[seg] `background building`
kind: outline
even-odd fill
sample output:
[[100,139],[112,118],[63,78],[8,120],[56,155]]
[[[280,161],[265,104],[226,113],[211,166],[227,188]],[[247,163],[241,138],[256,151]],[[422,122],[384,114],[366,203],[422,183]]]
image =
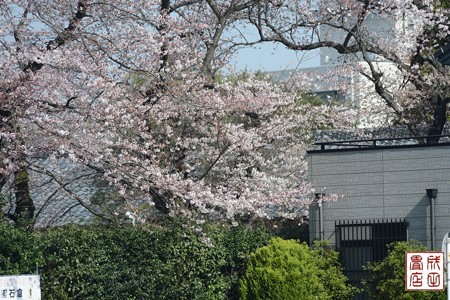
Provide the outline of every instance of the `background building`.
[[[339,54],[335,49],[324,47],[319,50],[320,63],[317,67],[301,68],[270,73],[275,81],[293,85],[300,89],[317,95],[325,101],[337,101],[345,104],[349,108],[360,112],[358,128],[386,125],[385,114],[379,114],[387,109],[385,103],[378,95],[372,83],[361,72],[370,74],[368,62],[372,64],[377,71],[383,74],[382,80],[385,88],[391,91],[396,91],[399,87],[399,80],[400,73],[395,64],[380,56],[369,52],[367,62],[360,53],[354,54]],[[414,31],[417,27],[413,18],[408,16],[402,16],[396,20],[388,19],[371,13],[363,22],[362,26],[369,32],[375,33],[380,36],[380,41],[399,41],[398,37]],[[323,25],[320,26],[319,39],[333,41],[343,45],[349,32]],[[352,16],[344,18],[342,27],[351,28],[355,21]]]
[[[450,140],[448,135],[441,138],[440,143],[434,144],[419,143],[418,139],[407,137],[407,132],[400,129],[388,129],[386,130],[363,130],[356,132],[323,132],[320,138],[322,142],[316,143],[315,148],[308,152],[309,176],[319,194],[336,193],[343,197],[337,201],[330,203],[321,203],[319,196],[316,204],[310,205],[310,240],[321,239],[328,240],[340,253],[344,268],[351,281],[357,283],[368,274],[361,267],[368,262],[382,260],[387,254],[386,244],[396,241],[418,240],[432,250],[440,251],[443,237],[450,229],[450,166],[448,162],[450,157]],[[376,138],[363,138],[372,135]]]

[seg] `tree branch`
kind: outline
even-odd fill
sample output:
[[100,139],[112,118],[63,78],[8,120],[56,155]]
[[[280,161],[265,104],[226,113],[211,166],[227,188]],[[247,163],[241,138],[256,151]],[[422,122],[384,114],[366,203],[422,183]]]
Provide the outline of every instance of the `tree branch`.
[[[114,222],[113,220],[99,213],[98,213],[89,207],[89,205],[85,203],[85,201],[74,192],[68,188],[66,187],[75,180],[80,178],[84,176],[80,176],[69,182],[64,183],[63,181],[50,171],[44,168],[30,165],[31,166],[29,168],[33,171],[46,175],[52,178],[55,182],[59,184],[61,190],[62,189],[63,190],[74,199],[83,207],[89,212],[94,215],[100,218],[109,222]],[[54,196],[52,194],[50,197]]]

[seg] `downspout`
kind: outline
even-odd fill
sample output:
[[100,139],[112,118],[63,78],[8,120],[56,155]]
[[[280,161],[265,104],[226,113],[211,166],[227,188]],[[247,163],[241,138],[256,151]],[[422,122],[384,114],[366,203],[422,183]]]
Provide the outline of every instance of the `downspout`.
[[435,230],[436,232],[435,223],[435,198],[436,200],[438,190],[436,189],[426,189],[427,195],[429,197],[430,201],[430,227],[431,233],[430,231],[431,241],[431,251],[435,250]]
[[317,193],[316,192],[315,196],[317,200],[319,211],[319,235],[320,241],[323,241],[324,239],[324,232],[323,213],[323,203],[322,196],[325,194]]
[[431,235],[431,250],[435,250],[435,207],[434,203],[435,198],[430,198],[430,217]]
[[320,199],[319,202],[319,232],[320,240],[323,241],[324,239],[324,232],[323,215],[323,206],[322,199]]

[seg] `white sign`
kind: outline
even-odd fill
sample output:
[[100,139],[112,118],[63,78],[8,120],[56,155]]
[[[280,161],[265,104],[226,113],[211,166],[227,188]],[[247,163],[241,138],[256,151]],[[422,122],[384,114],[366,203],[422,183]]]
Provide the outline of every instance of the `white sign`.
[[39,275],[14,275],[10,276],[0,276],[0,300],[8,299],[9,300],[41,300],[40,277]]
[[405,289],[409,291],[420,290],[444,290],[444,252],[407,252],[405,265],[406,269]]
[[441,249],[443,253],[444,251],[444,262],[446,265],[448,258],[448,257],[450,254],[450,253],[447,253],[447,242],[449,241],[447,241],[449,237],[449,233],[446,233],[442,241],[442,247]]

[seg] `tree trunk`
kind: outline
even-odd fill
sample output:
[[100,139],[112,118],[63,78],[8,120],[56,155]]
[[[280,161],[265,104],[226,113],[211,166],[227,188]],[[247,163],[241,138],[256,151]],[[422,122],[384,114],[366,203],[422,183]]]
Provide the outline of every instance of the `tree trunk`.
[[448,99],[442,99],[440,96],[439,99],[437,99],[433,117],[433,120],[430,127],[428,131],[428,134],[427,143],[438,143],[440,138],[440,135],[442,135],[444,128],[445,125],[447,121],[447,109]]
[[18,224],[27,224],[27,225],[33,221],[34,214],[35,208],[33,201],[30,195],[29,182],[29,176],[27,168],[23,167],[14,173],[14,178],[15,196],[16,200],[15,202],[16,206],[13,214],[9,216],[12,220]]

